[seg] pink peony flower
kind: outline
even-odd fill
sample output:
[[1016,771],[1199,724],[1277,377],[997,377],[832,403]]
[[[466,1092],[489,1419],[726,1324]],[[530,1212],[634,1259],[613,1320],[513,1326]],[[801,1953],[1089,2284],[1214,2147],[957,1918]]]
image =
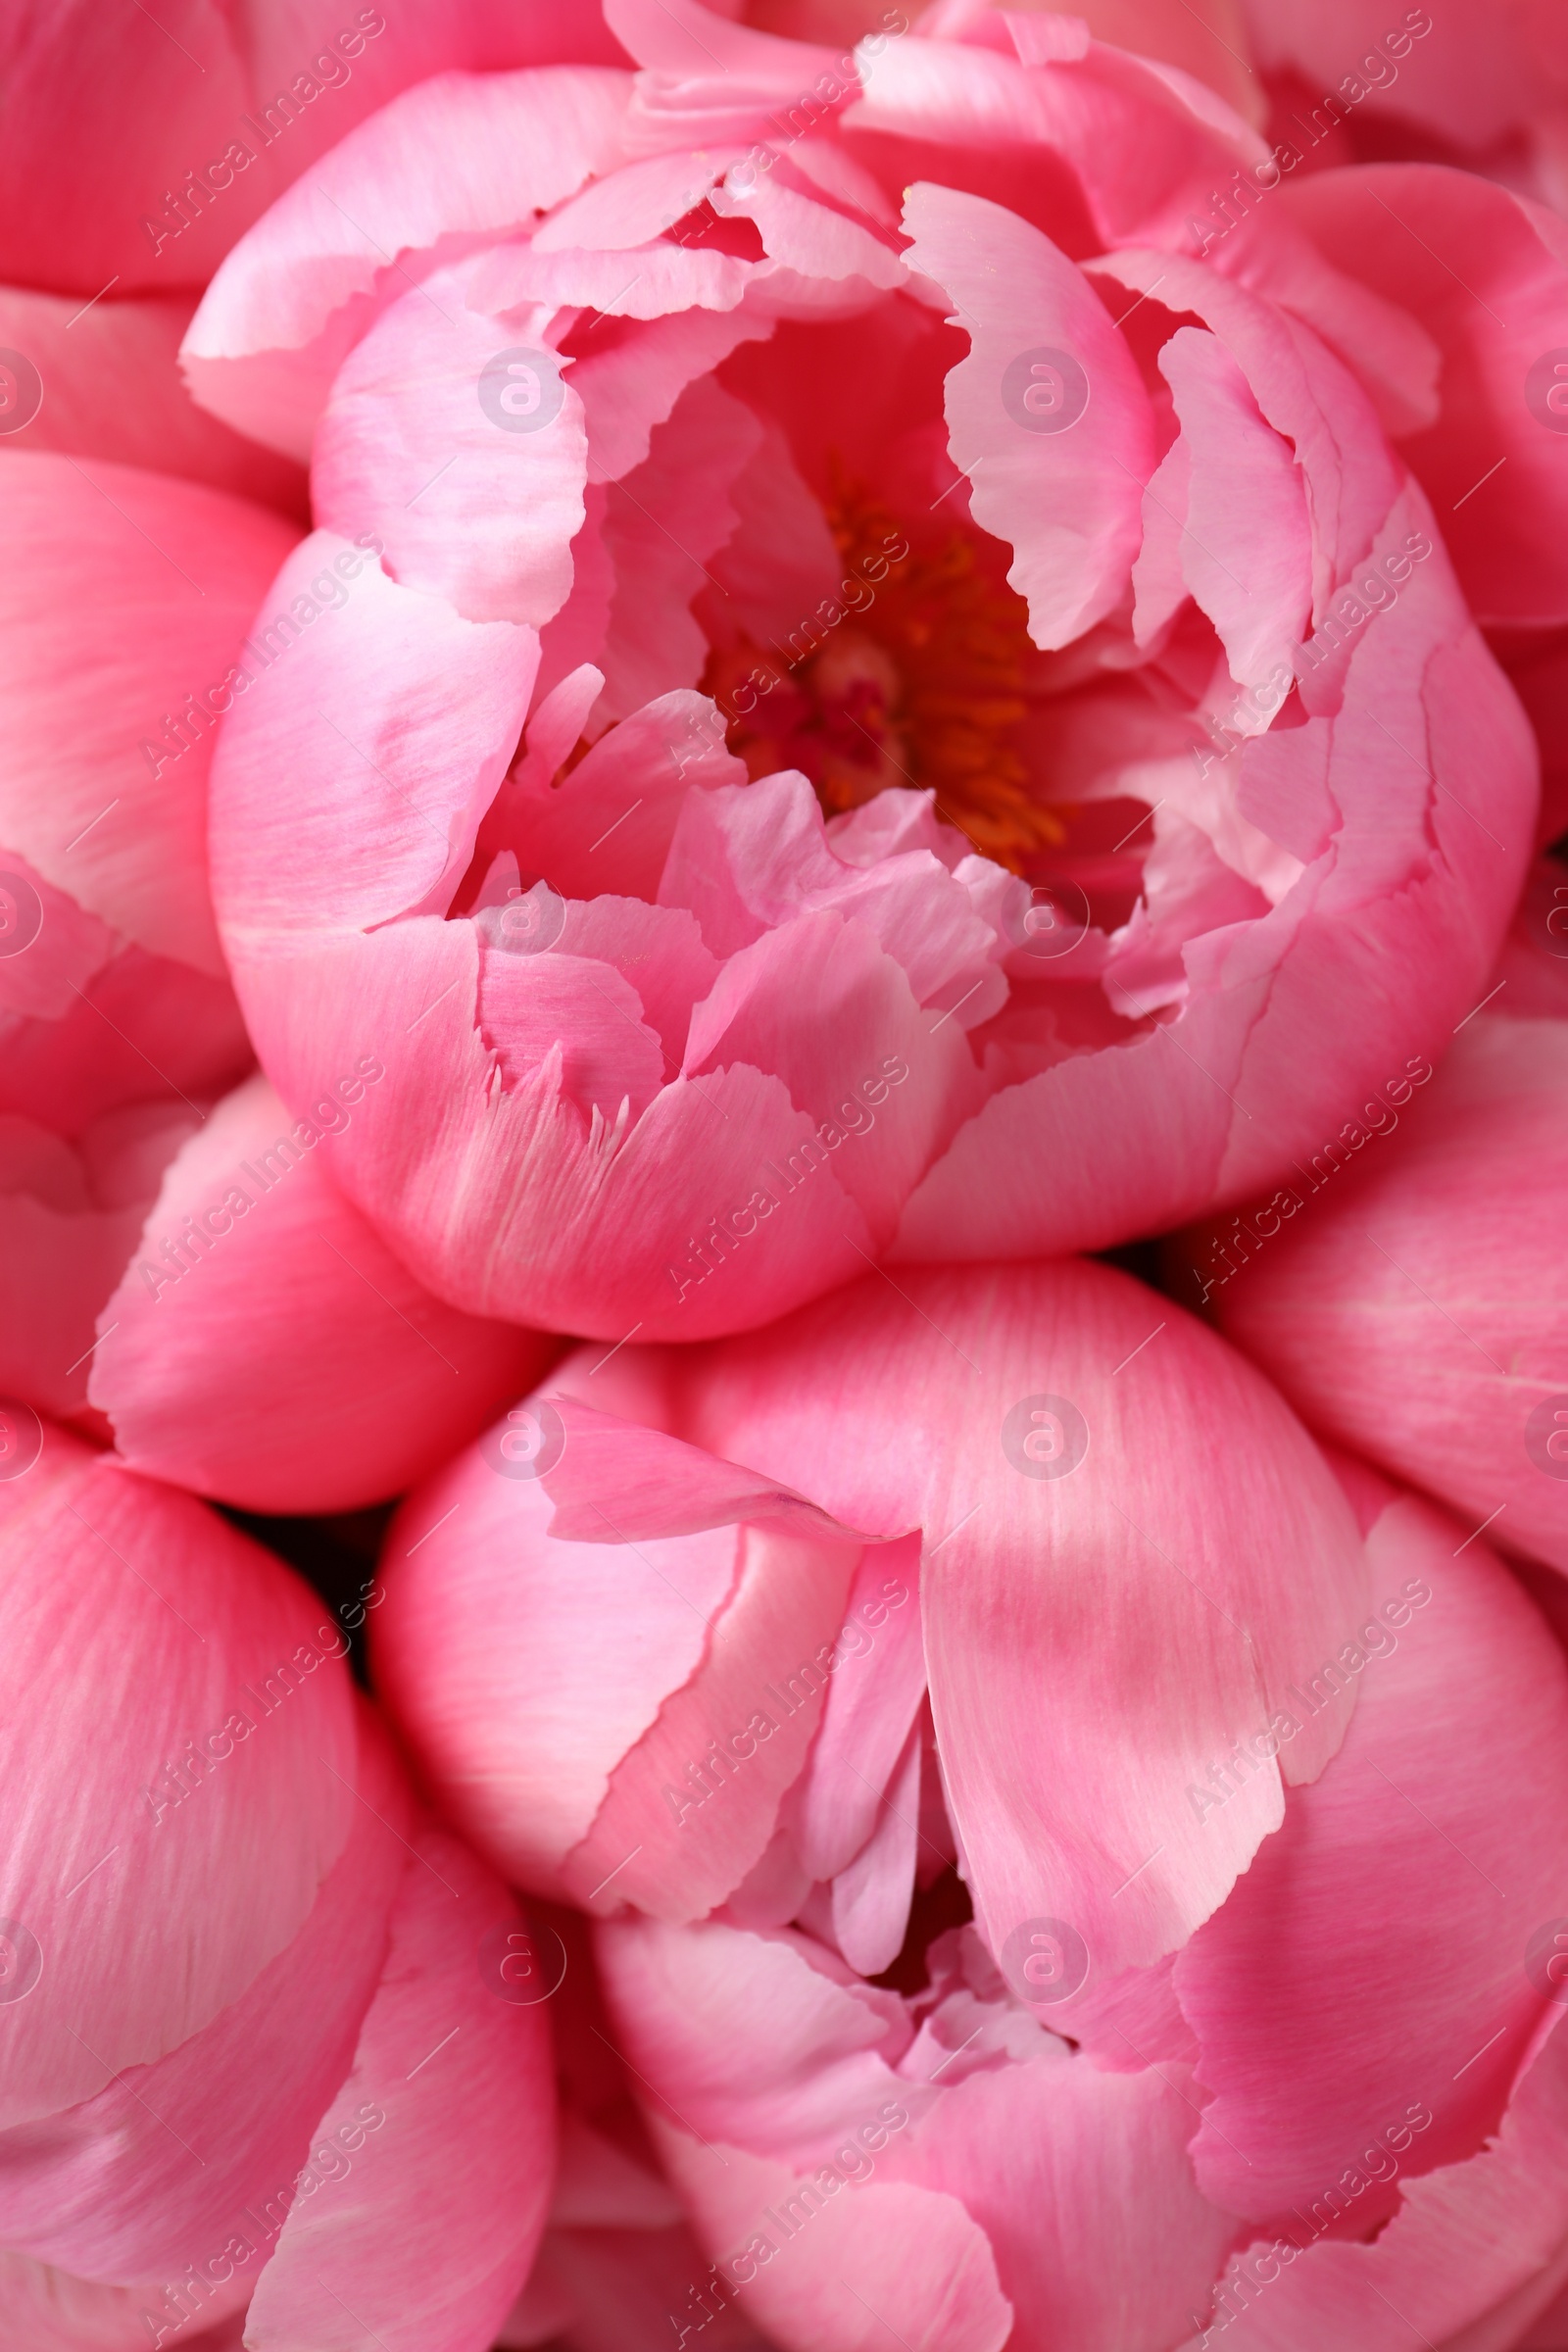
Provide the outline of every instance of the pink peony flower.
[[[1059,1916],[1034,1915],[1004,1940],[933,1903],[895,1971],[873,1984],[807,1928],[624,1918],[600,1928],[597,1948],[650,2131],[694,2216],[712,2268],[695,2275],[681,2321],[733,2311],[797,2352],[851,2352],[885,2333],[979,2352],[1060,2343],[1122,2352],[1232,2340],[1301,2352],[1331,2341],[1395,2352],[1416,2328],[1430,2344],[1509,2343],[1555,2297],[1568,2267],[1559,1989],[1551,1966],[1568,1865],[1568,1679],[1557,1643],[1497,1560],[1441,1513],[1350,1468],[1372,1572],[1364,1625],[1338,1654],[1357,1695],[1344,1743],[1315,1780],[1289,1789],[1282,1824],[1230,1893],[1164,1967],[1097,1981],[1099,1951]],[[1209,1783],[1227,1811],[1284,1749],[1271,1732],[1238,1742]],[[1146,1708],[1127,1762],[1157,1778],[1171,1767],[1159,1719]],[[1012,1724],[1015,1756],[1052,1723],[1045,1708]],[[1103,1856],[1106,1894],[1121,1865]]]
[[[999,1951],[1020,1919],[1068,1918],[1096,1955],[1097,1979],[1161,1961],[1216,1907],[1284,1815],[1284,1784],[1314,1779],[1343,1738],[1349,1698],[1328,1694],[1298,1740],[1213,1819],[1188,1793],[1248,1723],[1266,1724],[1365,1616],[1365,1564],[1344,1494],[1268,1385],[1191,1318],[1109,1268],[1067,1264],[911,1273],[900,1289],[870,1278],[760,1334],[699,1350],[624,1348],[607,1361],[585,1350],[549,1387],[407,1503],[391,1531],[371,1650],[377,1679],[428,1785],[477,1847],[514,1882],[604,1915],[627,1904],[677,1923],[725,1905],[746,1924],[806,1918],[868,1975],[899,1952],[915,1886],[954,1859],[946,1829],[917,1838],[916,1822],[947,1807],[978,1916]],[[1156,1726],[1157,1772],[1141,1752],[1147,1725]],[[1047,1579],[1034,1570],[1043,1547],[1061,1565]]]
[[1063,2342],[1125,2352],[1236,2338],[1304,2352],[1330,2340],[1397,2352],[1381,2301],[1446,2345],[1488,2320],[1500,2346],[1553,2300],[1568,2270],[1554,1952],[1568,1886],[1568,1672],[1558,1642],[1483,1539],[1347,1459],[1332,1476],[1261,1382],[1174,1306],[1103,1267],[1064,1264],[870,1279],[763,1332],[705,1348],[586,1350],[394,1523],[373,1641],[377,1676],[433,1789],[507,1874],[600,1915],[599,1957],[649,2132],[695,2223],[705,2256],[667,2306],[682,2342],[719,2322],[803,2352],[858,2352],[881,2331],[974,2352]]
[[1418,1095],[1397,1082],[1357,1110],[1267,1203],[1188,1237],[1194,1279],[1219,1326],[1264,1368],[1311,1425],[1440,1495],[1500,1544],[1568,1571],[1568,1297],[1563,1280],[1562,1212],[1568,1169],[1568,973],[1561,1017],[1512,1017],[1503,995],[1463,1028],[1434,1081]]
[[252,2348],[342,2341],[340,2305],[355,2313],[356,2341],[482,2352],[521,2283],[542,2228],[554,2148],[547,2034],[540,2014],[509,1998],[498,1961],[521,1924],[504,1886],[416,1803],[379,1725],[339,1662],[347,1643],[293,1576],[188,1497],[120,1467],[49,1425],[19,1454],[15,1417],[0,1494],[0,1560],[5,1597],[4,1775],[20,1802],[6,1827],[0,1986],[7,2053],[0,2130],[0,2309],[10,2342],[111,2345],[164,2341],[244,2310]]
[[[1536,817],[1530,734],[1471,619],[1568,621],[1555,442],[1516,396],[1565,281],[1552,224],[1490,183],[1415,170],[1387,201],[1508,304],[1507,338],[1357,223],[1370,198],[1353,172],[1302,175],[1192,75],[1094,41],[1073,22],[945,7],[908,33],[892,18],[851,55],[644,0],[615,0],[611,22],[642,72],[564,66],[427,82],[356,129],[226,257],[185,342],[189,381],[216,415],[311,464],[316,535],[291,557],[263,606],[263,666],[226,719],[212,785],[213,882],[224,944],[263,1064],[291,1109],[320,1090],[372,1023],[388,1085],[337,1159],[344,1187],[429,1287],[456,1306],[606,1335],[695,1339],[763,1320],[889,1256],[910,1261],[1104,1247],[1277,1182],[1358,1090],[1440,1044],[1480,991],[1516,895]],[[1476,522],[1455,479],[1484,422],[1510,460]],[[1205,228],[1216,180],[1250,192]]]

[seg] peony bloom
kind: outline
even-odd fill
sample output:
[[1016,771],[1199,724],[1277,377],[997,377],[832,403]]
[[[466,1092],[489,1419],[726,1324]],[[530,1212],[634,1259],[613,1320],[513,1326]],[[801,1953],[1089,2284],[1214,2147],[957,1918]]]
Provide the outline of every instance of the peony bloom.
[[961,1853],[974,1904],[997,1949],[1030,1917],[1070,1919],[1096,1956],[1096,1980],[1160,1962],[1220,1902],[1283,1814],[1285,1784],[1314,1779],[1343,1737],[1349,1697],[1328,1693],[1299,1737],[1212,1819],[1187,1793],[1249,1724],[1266,1724],[1365,1616],[1365,1562],[1346,1499],[1306,1437],[1258,1375],[1192,1319],[1109,1268],[1072,1263],[870,1278],[754,1337],[705,1348],[583,1351],[546,1389],[407,1503],[389,1533],[371,1653],[377,1682],[431,1788],[466,1835],[515,1883],[604,1914],[629,1903],[673,1923],[706,1918],[720,1904],[747,1924],[806,1918],[867,1975],[898,1953],[916,1886]]
[[244,2310],[252,2352],[309,2342],[482,2352],[521,2283],[544,2222],[555,2136],[544,2022],[505,1994],[498,1962],[521,1925],[504,1886],[416,1804],[378,1722],[340,1662],[347,1642],[293,1575],[184,1494],[144,1479],[12,1406],[0,1501],[6,1787],[22,1795],[6,1823],[0,1993],[7,2052],[0,2132],[0,2317],[9,2342],[116,2346],[182,2339]]
[[[617,0],[610,18],[640,73],[588,65],[437,78],[364,122],[252,228],[220,268],[184,345],[188,380],[215,415],[311,465],[315,532],[278,574],[255,637],[267,662],[226,719],[212,781],[213,884],[224,945],[263,1066],[296,1109],[370,1036],[388,1085],[336,1160],[343,1185],[430,1289],[465,1309],[613,1337],[699,1339],[771,1317],[887,1255],[908,1261],[1091,1249],[1196,1214],[1282,1176],[1346,1097],[1439,1044],[1479,993],[1510,912],[1536,823],[1530,733],[1471,619],[1568,620],[1553,436],[1521,412],[1511,368],[1565,285],[1551,233],[1493,184],[1431,172],[1401,197],[1418,228],[1486,246],[1513,325],[1500,358],[1440,286],[1350,233],[1349,173],[1302,174],[1204,85],[1056,20],[944,8],[910,33],[892,16],[851,55],[647,0]],[[1496,515],[1476,532],[1453,479],[1485,421],[1510,453]],[[1215,182],[1251,190],[1206,222]]]
[[[1568,1906],[1568,1667],[1547,1623],[1482,1540],[1348,1460],[1332,1473],[1260,1379],[1177,1309],[1103,1267],[1071,1263],[872,1278],[763,1332],[705,1348],[586,1352],[393,1527],[373,1662],[402,1728],[453,1816],[515,1877],[586,1900],[632,2088],[704,2249],[669,2310],[681,2343],[723,2319],[793,2352],[859,2352],[888,2336],[966,2352],[1152,2352],[1222,2333],[1286,2352],[1402,2346],[1378,2298],[1444,2343],[1490,2315],[1544,2309],[1568,2269],[1568,2215],[1554,1937]],[[857,1565],[834,1555],[848,1528],[875,1538]],[[810,1647],[808,1609],[836,1628]]]
[[1563,1271],[1563,1203],[1568,1181],[1568,967],[1560,967],[1561,1017],[1517,1017],[1501,1009],[1524,992],[1512,987],[1462,1028],[1435,1079],[1416,1093],[1404,1078],[1361,1106],[1267,1202],[1187,1238],[1194,1278],[1218,1325],[1265,1368],[1310,1424],[1442,1496],[1501,1544],[1568,1571],[1568,1291]]
[[[1372,1575],[1364,1624],[1341,1655],[1358,1692],[1345,1742],[1317,1780],[1289,1790],[1283,1822],[1224,1902],[1161,1970],[1123,1977],[1085,2014],[1061,1993],[1095,1958],[1060,1918],[1037,1917],[1010,1947],[934,1908],[892,1973],[873,1985],[810,1932],[627,1918],[598,1931],[607,1988],[653,2135],[693,2213],[711,2267],[694,2277],[683,2318],[733,2310],[796,2352],[856,2352],[888,2334],[970,2352],[1146,2351],[1181,2344],[1398,2352],[1415,2327],[1430,2344],[1505,2343],[1558,2292],[1568,2264],[1560,1993],[1548,1972],[1568,1871],[1568,1675],[1546,1626],[1482,1544],[1457,1555],[1452,1521],[1356,1472]],[[1237,1803],[1271,1736],[1240,1741],[1213,1780],[1215,1805]]]

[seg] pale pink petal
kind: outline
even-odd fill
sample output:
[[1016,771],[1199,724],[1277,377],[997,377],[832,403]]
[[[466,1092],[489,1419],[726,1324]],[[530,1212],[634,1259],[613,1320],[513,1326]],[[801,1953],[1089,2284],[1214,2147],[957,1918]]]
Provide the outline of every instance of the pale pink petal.
[[[1346,635],[1302,689],[1328,708],[1308,723],[1244,739],[1234,752],[1240,813],[1306,869],[1267,916],[1192,941],[1182,952],[1189,987],[1180,1018],[1106,1051],[1079,1054],[993,1097],[909,1198],[895,1253],[910,1259],[1103,1248],[1125,1233],[1159,1229],[1188,1186],[1208,1207],[1283,1183],[1413,1059],[1442,1051],[1488,988],[1493,949],[1513,908],[1533,829],[1533,749],[1514,700],[1459,603],[1425,502],[1407,485],[1373,541],[1379,564],[1412,565],[1391,609]],[[1332,448],[1323,461],[1335,514],[1354,528],[1362,492],[1335,477]],[[1302,448],[1284,403],[1270,420]],[[1053,1169],[1048,1189],[1031,1172],[1043,1161]],[[1386,977],[1404,973],[1396,1003]]]
[[833,1939],[851,1966],[865,1976],[874,1976],[893,1964],[905,1941],[917,1868],[919,1781],[921,1765],[920,1730],[912,1727],[901,1758],[889,1779],[876,1825],[868,1841],[833,1880],[831,1902]]
[[830,1688],[818,1735],[789,1810],[792,1837],[810,1880],[832,1880],[872,1838],[884,1790],[895,1771],[925,1694],[926,1677],[918,1589],[918,1549],[910,1545],[866,1547],[847,1602],[842,1645],[848,1653]]
[[[1506,2352],[1516,2342],[1560,2344],[1560,2334],[1532,2335],[1529,2322],[1560,2286],[1568,2251],[1568,2146],[1563,2135],[1568,2085],[1568,2038],[1557,2033],[1526,2075],[1494,2144],[1469,2160],[1408,2182],[1400,2209],[1372,2244],[1311,2243],[1313,2231],[1298,2223],[1273,2246],[1254,2246],[1239,2256],[1215,2290],[1215,2326],[1240,2352],[1315,2352],[1327,2342],[1352,2342],[1364,2352],[1407,2352],[1416,2332],[1449,2352]],[[1210,2338],[1195,2336],[1184,2352]]]
[[[1008,581],[1029,601],[1032,636],[1042,648],[1062,647],[1116,608],[1125,593],[1139,542],[1141,493],[1155,464],[1152,412],[1131,354],[1076,267],[1041,231],[986,201],[925,183],[908,194],[904,224],[914,239],[908,262],[943,288],[970,338],[970,354],[947,378],[947,410],[953,462],[971,478],[970,507],[977,521],[1016,551]],[[1035,430],[1036,416],[1049,416],[1079,412],[1063,429]],[[1031,353],[1056,353],[1039,364],[1039,381],[1031,372]]]
[[824,1544],[784,1527],[763,1524],[742,1530],[736,1587],[710,1621],[701,1673],[665,1700],[654,1725],[618,1764],[589,1836],[564,1859],[562,1880],[572,1901],[604,1915],[630,1903],[662,1919],[706,1916],[748,1875],[771,1840],[781,1798],[801,1770],[828,1686],[826,1660],[844,1617],[846,1593],[859,1553],[858,1544]]
[[[468,267],[439,269],[384,311],[347,359],[333,384],[317,429],[312,466],[312,496],[318,524],[347,538],[372,533],[391,577],[476,621],[512,621],[541,627],[564,604],[573,578],[569,543],[582,525],[587,448],[582,406],[569,375],[540,349],[544,313],[505,322],[468,304]],[[511,371],[491,385],[492,363]],[[508,352],[529,352],[533,357],[508,361]]]
[[1415,1056],[1396,1083],[1328,1135],[1299,1176],[1277,1234],[1260,1240],[1254,1216],[1239,1252],[1205,1243],[1198,1257],[1217,1317],[1319,1428],[1446,1499],[1473,1526],[1495,1519],[1493,1539],[1568,1571],[1568,1484],[1557,1472],[1563,1449],[1553,1415],[1568,1378],[1568,1308],[1561,1280],[1561,1196],[1568,1173],[1568,1020],[1506,1018],[1506,995],[1462,1030],[1434,1081],[1426,1059]]
[[704,377],[682,393],[669,418],[652,431],[648,459],[611,488],[602,528],[604,551],[615,578],[599,658],[607,679],[600,716],[622,719],[662,695],[697,684],[708,659],[708,641],[691,612],[692,601],[709,583],[708,562],[733,537],[739,518],[730,491],[760,443],[762,430],[750,410]]
[[[539,1474],[555,1507],[549,1530],[553,1541],[615,1543],[664,1539],[746,1522],[774,1523],[829,1544],[862,1540],[797,1494],[663,1432],[599,1410],[568,1390],[551,1397],[552,1427],[559,1428],[560,1456]],[[580,1373],[580,1359],[563,1374],[574,1386],[585,1389],[592,1372]],[[858,1596],[867,1598],[872,1581],[868,1568],[857,1578]],[[880,1554],[885,1577],[892,1563]]]
[[616,482],[649,458],[653,430],[669,417],[686,387],[709,375],[743,343],[771,335],[772,321],[744,311],[722,314],[692,310],[651,321],[599,330],[586,354],[573,368],[570,385],[583,404],[589,439],[589,483]]
[[[3,70],[19,115],[0,176],[6,227],[0,274],[14,282],[71,287],[81,304],[118,278],[117,290],[203,285],[228,247],[302,173],[317,175],[331,144],[413,85],[455,65],[487,72],[555,60],[621,62],[593,0],[553,0],[522,13],[482,0],[386,13],[313,0],[282,12],[261,5],[108,20],[86,0],[70,0],[43,20],[7,26]],[[78,140],[78,170],[67,186],[56,170],[63,136]]]
[[[844,1130],[816,1137],[780,1079],[738,1061],[713,1076],[674,1077],[633,1126],[588,1119],[561,1091],[554,1060],[517,1087],[495,1093],[495,1061],[476,1030],[477,938],[472,923],[424,919],[328,943],[284,964],[259,956],[240,969],[249,1015],[282,1099],[309,1102],[328,1074],[354,1068],[368,1035],[384,1041],[386,1077],[374,1121],[357,1122],[341,1140],[337,1178],[431,1289],[467,1311],[623,1339],[634,1325],[693,1340],[733,1325],[736,1315],[776,1314],[873,1248],[871,1230],[838,1173]],[[427,1123],[432,1101],[450,1103],[441,1154],[430,1155]],[[875,1061],[845,1075],[875,1087]],[[563,1198],[579,1205],[568,1225],[558,1218]]]
[[1240,368],[1214,336],[1183,327],[1160,349],[1159,367],[1169,383],[1191,458],[1180,560],[1195,600],[1215,624],[1237,686],[1260,688],[1289,665],[1307,629],[1311,603],[1312,544],[1302,476],[1288,443],[1264,422]]
[[514,1089],[534,1074],[550,1075],[559,1091],[586,1116],[595,1112],[609,1126],[625,1110],[636,1121],[661,1090],[664,1070],[664,1050],[656,1033],[642,1022],[638,993],[612,964],[559,954],[515,954],[482,939],[479,951],[478,1018],[482,1039],[495,1054],[503,1080]]
[[675,149],[634,161],[591,183],[557,207],[532,240],[535,252],[547,254],[602,250],[618,254],[638,250],[695,209],[723,174],[733,153],[704,149],[700,154]]
[[856,51],[866,97],[846,118],[851,131],[873,130],[920,144],[930,176],[946,178],[944,148],[959,150],[957,172],[967,181],[1004,158],[1010,149],[1028,162],[1003,199],[1032,218],[1081,202],[1105,245],[1162,232],[1175,241],[1189,208],[1206,206],[1209,187],[1263,160],[1268,152],[1254,130],[1188,74],[1085,38],[1081,24],[1045,14],[1017,12],[1004,18],[1012,50],[906,35]]
[[[245,650],[249,683],[236,702],[214,764],[212,823],[214,890],[232,956],[282,933],[368,927],[429,903],[444,906],[471,857],[476,826],[514,750],[538,656],[532,630],[463,620],[439,600],[393,584],[366,550],[322,533],[299,548],[275,582]],[[341,855],[341,829],[351,809],[355,855]]]
[[307,514],[308,487],[297,465],[243,438],[194,405],[179,372],[176,355],[195,307],[195,296],[161,293],[128,300],[110,297],[84,310],[80,297],[0,285],[0,344],[23,352],[39,373],[45,395],[33,419],[8,436],[7,453],[53,451],[173,474],[280,509],[293,520]]
[[[786,922],[729,957],[710,998],[695,1009],[683,1069],[697,1083],[734,1063],[776,1071],[806,1118],[796,1140],[833,1153],[839,1181],[881,1239],[887,1215],[943,1147],[975,1098],[973,1065],[959,1021],[917,1004],[904,969],[878,943],[869,924],[823,909]],[[818,989],[808,1004],[789,979],[804,967],[819,973]]]
[[[564,755],[554,740],[542,765],[526,761],[497,807],[511,808],[532,871],[543,875],[564,898],[588,901],[611,894],[655,901],[688,787],[745,783],[745,769],[724,747],[722,720],[710,701],[691,692],[667,694],[604,735],[558,785],[551,779]],[[544,705],[529,723],[530,747],[546,714]]]
[[124,946],[93,974],[58,1019],[0,1012],[0,1107],[48,1125],[58,1133],[75,1134],[103,1113],[142,1102],[153,1092],[168,1090],[193,1103],[225,1092],[253,1065],[255,1056],[228,980],[194,971],[188,964]]
[[[145,2352],[151,2338],[145,2314],[160,2300],[161,2289],[99,2284],[39,2263],[21,2253],[0,2253],[0,2326],[8,2341],[28,2352]],[[198,2306],[203,2315],[243,2312],[250,2293],[250,2278],[241,2271],[230,2273],[222,2286],[205,2281],[206,2297]],[[217,2326],[187,2340],[189,2352],[239,2352],[238,2324],[224,2324],[220,2316]],[[171,2326],[188,2307],[182,2305],[180,2313],[168,2312]]]
[[[466,1833],[512,1880],[555,1890],[562,1861],[589,1831],[618,1760],[651,1727],[665,1696],[699,1671],[709,1623],[732,1590],[737,1570],[737,1539],[729,1523],[705,1536],[640,1540],[635,1550],[603,1541],[568,1543],[550,1535],[551,1501],[536,1478],[510,1475],[510,1467],[526,1466],[540,1424],[516,1418],[411,1496],[391,1529],[385,1555],[386,1599],[371,1621],[375,1672],[427,1779]],[[591,1676],[592,1705],[584,1703],[583,1674]]]

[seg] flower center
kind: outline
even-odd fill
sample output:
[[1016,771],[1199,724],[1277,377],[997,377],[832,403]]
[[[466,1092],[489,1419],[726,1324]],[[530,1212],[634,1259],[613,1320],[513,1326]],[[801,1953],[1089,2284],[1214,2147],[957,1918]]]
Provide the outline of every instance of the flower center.
[[[755,778],[788,766],[808,774],[828,815],[859,806],[890,785],[933,790],[939,814],[965,833],[978,851],[1016,871],[1066,837],[1060,817],[1033,798],[1018,737],[1029,709],[1024,692],[1031,654],[1026,604],[1003,579],[989,577],[972,539],[957,529],[916,551],[887,509],[861,488],[840,483],[827,514],[842,564],[843,587],[781,644],[761,650],[746,641],[710,659],[702,686],[729,716],[727,743]],[[755,672],[776,680],[766,693],[747,692],[743,682]]]

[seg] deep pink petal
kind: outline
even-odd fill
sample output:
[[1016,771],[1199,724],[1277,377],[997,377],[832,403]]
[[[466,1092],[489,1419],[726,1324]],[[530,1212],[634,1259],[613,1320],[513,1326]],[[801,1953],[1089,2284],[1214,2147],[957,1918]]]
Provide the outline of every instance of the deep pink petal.
[[[15,1694],[2,1713],[6,1785],[31,1793],[11,1824],[8,1906],[42,1954],[35,1987],[10,2007],[3,2123],[20,2124],[94,2095],[121,2069],[160,2059],[235,1999],[302,1926],[350,1833],[356,1745],[353,1692],[335,1629],[321,1628],[321,1603],[276,1562],[188,1496],[124,1470],[49,1428],[41,1460],[2,1490],[9,1601],[6,1668]],[[69,1678],[53,1670],[65,1645],[74,1661]],[[243,1873],[228,1866],[236,1850],[252,1857]]]
[[255,609],[296,535],[277,515],[192,483],[65,456],[17,454],[0,470],[0,505],[9,556],[0,589],[1,684],[12,751],[0,788],[0,841],[122,937],[215,976],[223,968],[207,900],[204,805],[214,731],[233,693],[227,682]]
[[297,1123],[260,1077],[220,1103],[169,1167],[156,1202],[122,1258],[122,1278],[100,1315],[89,1392],[131,1466],[251,1509],[297,1512],[350,1510],[379,1499],[432,1469],[542,1371],[549,1345],[538,1334],[463,1315],[425,1292],[335,1186],[329,1168],[335,1138],[375,1109],[374,1085],[348,1071],[339,1089]]
[[246,2333],[254,2352],[282,2352],[304,2341],[328,2341],[350,2352],[484,2352],[520,2288],[543,2231],[555,2158],[555,2105],[548,2024],[542,2007],[502,1998],[485,1964],[522,1925],[507,1889],[445,1831],[429,1823],[417,1831],[391,1916],[391,1940],[381,1981],[365,2018],[352,2070],[319,2124],[318,2140],[356,2151],[342,2172],[322,2166],[296,2199],[253,2298]]
[[[1485,1544],[1430,1506],[1390,1491],[1367,1539],[1372,1580],[1365,1619],[1347,1620],[1314,1676],[1286,1691],[1281,1716],[1258,1726],[1188,1791],[1193,1807],[1212,1823],[1265,1754],[1284,1751],[1338,1688],[1353,1681],[1360,1692],[1344,1745],[1319,1780],[1291,1793],[1283,1827],[1265,1844],[1220,1913],[1201,1928],[1175,1963],[1176,1992],[1200,2043],[1197,2072],[1213,2096],[1193,2145],[1199,2180],[1215,2203],[1287,2232],[1295,2213],[1317,2233],[1348,2210],[1360,2236],[1397,2206],[1396,2182],[1473,2155],[1496,2129],[1534,2036],[1554,2018],[1552,1985],[1526,1952],[1537,1930],[1568,1906],[1568,1672],[1550,1630]],[[1377,2139],[1401,2119],[1414,2128],[1396,2164]],[[1349,2199],[1348,2170],[1364,2176]]]

